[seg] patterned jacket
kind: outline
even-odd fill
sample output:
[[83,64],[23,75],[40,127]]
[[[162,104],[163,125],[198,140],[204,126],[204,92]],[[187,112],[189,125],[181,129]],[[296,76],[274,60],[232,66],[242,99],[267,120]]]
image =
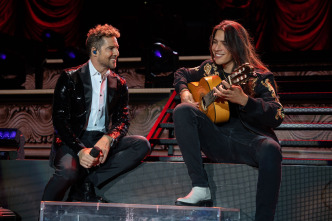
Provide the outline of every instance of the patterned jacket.
[[[257,76],[253,81],[254,89],[254,96],[250,96],[247,104],[243,107],[236,105],[240,119],[244,126],[249,130],[261,135],[270,137],[279,142],[273,130],[281,124],[284,118],[284,114],[283,107],[279,101],[276,90],[276,87],[273,74],[270,72],[264,72],[258,69],[254,69]],[[205,60],[200,66],[193,68],[179,68],[174,74],[174,84],[175,90],[179,93],[182,89],[187,88],[187,83],[199,81],[202,77],[213,75],[219,75],[220,79],[224,79],[223,70],[210,60]]]
[[[53,110],[53,123],[55,131],[54,135],[54,139],[52,147],[52,151],[55,151],[57,147],[63,144],[63,143],[67,145],[77,153],[84,147],[79,138],[80,134],[86,129],[91,109],[92,95],[92,87],[89,69],[89,62],[75,68],[65,70],[60,76],[58,80],[54,91]],[[113,72],[107,77],[106,117],[105,126],[106,134],[112,137],[114,141],[113,145],[128,132],[129,125],[128,90],[125,80]]]

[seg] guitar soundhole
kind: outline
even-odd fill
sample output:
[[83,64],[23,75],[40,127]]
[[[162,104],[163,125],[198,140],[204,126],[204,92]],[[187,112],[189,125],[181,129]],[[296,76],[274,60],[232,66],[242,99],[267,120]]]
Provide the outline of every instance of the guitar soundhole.
[[207,109],[206,103],[204,97],[202,97],[201,102],[201,106],[204,111],[208,110]]

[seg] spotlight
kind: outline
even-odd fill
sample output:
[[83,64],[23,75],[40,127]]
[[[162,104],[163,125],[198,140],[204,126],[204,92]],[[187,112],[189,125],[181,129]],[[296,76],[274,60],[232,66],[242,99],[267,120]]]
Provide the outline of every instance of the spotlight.
[[161,52],[160,51],[156,49],[154,52],[154,55],[159,58],[162,58]]
[[63,60],[68,62],[71,63],[78,57],[77,53],[78,52],[73,49],[67,48],[66,50],[65,48]]
[[22,85],[25,81],[26,73],[26,66],[27,62],[25,57],[21,54],[20,54],[13,52],[7,51],[3,51],[5,52],[0,52],[0,90],[5,89],[23,89]]
[[65,42],[64,37],[63,35],[52,30],[44,30],[42,34],[42,39],[44,44],[46,48],[46,57],[49,59],[57,59],[61,58],[61,55],[65,46]]
[[153,76],[156,75],[160,74],[164,72],[175,71],[178,65],[178,52],[174,51],[169,47],[159,42],[153,44],[149,55],[148,56],[148,68]]
[[66,47],[63,54],[63,59],[64,65],[63,63],[64,68],[73,67],[73,66],[77,66],[83,63],[90,58],[87,56],[85,50],[81,50],[73,47]]
[[72,51],[68,52],[68,57],[72,59],[75,59],[76,58],[76,54]]
[[46,31],[44,34],[44,35],[46,39],[50,39],[52,35],[50,32]]
[[2,60],[6,60],[7,56],[5,53],[0,53],[0,59]]
[[21,131],[15,128],[0,128],[0,159],[24,159],[25,155],[24,150],[25,139]]
[[156,41],[150,48],[147,52],[142,58],[143,63],[145,64],[146,70],[145,83],[145,87],[172,87],[173,79],[173,72],[178,68],[179,58],[178,53],[169,47],[162,43]]

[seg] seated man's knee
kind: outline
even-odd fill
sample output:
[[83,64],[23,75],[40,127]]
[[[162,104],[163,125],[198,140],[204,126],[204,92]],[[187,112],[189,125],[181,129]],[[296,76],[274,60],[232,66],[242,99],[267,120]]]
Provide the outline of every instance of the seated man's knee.
[[274,162],[281,162],[282,160],[281,148],[279,144],[275,141],[270,139],[268,139],[263,142],[261,147],[259,151],[259,156],[263,161],[263,159]]
[[135,141],[136,145],[135,144],[135,149],[139,151],[143,154],[145,155],[146,154],[150,151],[151,147],[149,141],[143,136],[138,135],[134,136]]
[[189,110],[192,108],[192,105],[191,105],[187,103],[182,103],[178,104],[175,108],[174,107],[173,114],[178,114],[180,111],[180,113],[184,111]]
[[189,116],[191,112],[194,108],[193,105],[186,103],[182,103],[180,104],[179,104],[174,108],[173,113],[173,120],[175,121],[183,119],[184,117]]
[[148,153],[151,149],[150,143],[145,137],[141,136],[139,136],[140,144],[141,142],[140,146],[143,146],[145,150],[146,153]]

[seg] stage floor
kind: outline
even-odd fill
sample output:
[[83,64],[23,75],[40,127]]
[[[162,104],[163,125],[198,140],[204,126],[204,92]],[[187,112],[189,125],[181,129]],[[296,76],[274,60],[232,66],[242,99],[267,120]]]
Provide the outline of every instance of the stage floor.
[[[190,180],[188,176],[185,164],[181,162],[144,162],[133,170],[115,179],[100,189],[96,189],[97,193],[114,203],[153,205],[168,205],[173,206],[176,199],[187,194],[191,188]],[[332,167],[323,165],[282,165],[282,181],[278,205],[276,213],[276,221],[313,221],[332,220]],[[47,160],[0,160],[0,206],[15,212],[23,221],[36,221],[39,215],[41,197],[45,186],[53,172],[49,166]],[[209,179],[214,206],[226,208],[240,208],[241,221],[249,221],[254,220],[256,184],[258,172],[256,168],[239,164],[220,164],[204,163]]]

